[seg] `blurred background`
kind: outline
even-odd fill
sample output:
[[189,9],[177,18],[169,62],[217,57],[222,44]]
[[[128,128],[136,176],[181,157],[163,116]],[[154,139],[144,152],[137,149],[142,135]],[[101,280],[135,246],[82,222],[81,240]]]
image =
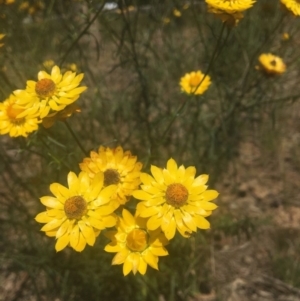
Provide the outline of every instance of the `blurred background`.
[[[0,301],[131,300],[180,300],[203,301],[276,300],[287,301],[300,300],[300,199],[299,195],[300,169],[300,112],[299,108],[300,20],[282,9],[279,1],[259,0],[235,27],[227,27],[208,11],[205,1],[139,0],[112,2],[105,1],[55,0],[1,0],[0,5],[0,34],[5,34],[0,51],[0,100],[4,102],[15,89],[25,89],[27,80],[37,80],[37,74],[41,69],[50,72],[54,65],[60,66],[63,72],[70,70],[85,75],[83,82],[88,88],[76,102],[81,110],[67,120],[86,151],[97,150],[100,145],[114,147],[119,145],[137,155],[147,173],[151,164],[163,167],[171,156],[180,164],[197,167],[197,174],[210,174],[209,187],[221,192],[216,202],[219,207],[210,218],[211,230],[199,231],[189,239],[176,238],[167,247],[170,255],[159,259],[159,272],[149,268],[145,276],[131,274],[124,278],[121,266],[111,266],[112,254],[102,251],[108,240],[101,234],[94,247],[88,247],[80,254],[68,248],[56,254],[53,239],[46,237],[33,217],[44,209],[38,198],[49,194],[49,185],[54,182],[65,184],[69,170],[79,172],[79,164],[85,156],[63,122],[57,122],[49,129],[41,128],[27,137],[12,138],[7,135],[0,136],[0,258],[1,262]],[[212,84],[202,96],[189,96],[180,91],[179,79],[190,71],[208,71]],[[287,66],[286,73],[270,77],[256,67],[261,53],[272,53],[281,57]],[[184,109],[178,113],[178,108],[186,101]]]

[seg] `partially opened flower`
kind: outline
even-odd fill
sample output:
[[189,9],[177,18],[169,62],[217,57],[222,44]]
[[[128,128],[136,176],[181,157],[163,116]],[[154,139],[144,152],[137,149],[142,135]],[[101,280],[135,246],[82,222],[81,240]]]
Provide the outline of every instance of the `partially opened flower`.
[[181,78],[180,82],[181,90],[186,93],[189,94],[198,95],[202,94],[207,90],[211,83],[210,77],[207,74],[206,76],[200,71],[194,71],[196,72],[187,73]]
[[284,73],[286,70],[286,66],[282,59],[281,58],[270,53],[265,53],[267,54],[261,54],[258,59],[260,63],[260,66],[256,68],[259,69],[261,69],[266,73],[270,75],[278,75]]
[[36,131],[40,122],[42,122],[38,118],[38,112],[36,108],[32,108],[28,109],[18,104],[18,98],[12,94],[4,102],[0,103],[0,135],[7,134],[12,137],[16,137],[21,136],[27,137],[29,133]]
[[35,218],[38,223],[46,223],[41,229],[46,235],[57,239],[55,247],[56,251],[60,251],[69,245],[75,250],[80,252],[88,245],[93,246],[96,238],[103,229],[116,225],[116,217],[113,212],[117,209],[111,202],[111,197],[114,193],[116,188],[114,184],[103,188],[104,174],[99,172],[92,181],[86,172],[81,172],[78,177],[72,171],[68,175],[68,188],[58,183],[54,183],[50,185],[50,190],[54,196],[45,196],[40,198],[41,203],[47,207],[45,211],[39,214]]
[[110,252],[117,253],[112,260],[112,264],[115,265],[123,264],[123,273],[125,276],[132,271],[135,275],[138,272],[143,275],[146,273],[147,265],[149,265],[153,268],[158,270],[158,256],[166,256],[168,253],[164,246],[168,244],[168,240],[159,229],[154,231],[147,230],[146,223],[146,219],[139,217],[133,217],[130,212],[124,209],[122,213],[122,219],[120,217],[116,227],[118,231],[111,231],[106,234],[112,241],[105,247],[105,251]]
[[137,162],[137,157],[132,155],[130,151],[124,151],[120,146],[114,149],[101,146],[97,152],[92,151],[89,158],[84,158],[83,162],[79,164],[81,169],[82,170],[87,172],[92,179],[99,171],[104,172],[104,186],[113,184],[117,185],[117,189],[113,199],[120,205],[124,204],[128,201],[128,197],[131,196],[133,191],[137,189],[140,183],[140,171],[143,163]]
[[210,201],[218,197],[218,192],[214,190],[207,190],[208,175],[201,175],[195,178],[196,170],[194,166],[186,168],[182,165],[179,168],[173,159],[169,159],[167,163],[167,169],[162,169],[152,165],[151,170],[152,176],[146,173],[141,173],[141,182],[142,180],[141,190],[134,191],[133,196],[142,201],[137,204],[137,215],[148,218],[147,227],[150,230],[155,230],[161,228],[168,240],[172,239],[175,235],[177,229],[182,236],[189,237],[192,232],[196,232],[197,228],[204,229],[210,228],[210,223],[204,218],[210,215],[217,206]]
[[40,118],[45,118],[51,111],[60,111],[77,100],[82,92],[86,90],[86,86],[78,87],[84,76],[83,72],[77,76],[75,72],[68,71],[62,75],[59,66],[54,66],[50,74],[44,71],[40,71],[38,74],[38,81],[36,82],[31,80],[27,81],[26,91],[24,90],[17,90],[13,93],[23,99],[22,103],[28,107],[39,104],[40,112]]
[[300,16],[300,1],[298,0],[281,0],[281,2],[288,11],[289,11],[296,16]]
[[223,11],[229,13],[241,12],[246,10],[252,7],[256,0],[205,0],[207,4],[216,9],[222,10]]

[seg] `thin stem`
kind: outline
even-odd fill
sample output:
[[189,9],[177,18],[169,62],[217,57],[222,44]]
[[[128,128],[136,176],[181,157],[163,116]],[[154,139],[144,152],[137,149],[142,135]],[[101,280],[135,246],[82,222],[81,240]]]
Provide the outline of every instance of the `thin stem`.
[[103,2],[103,3],[98,10],[95,15],[89,22],[86,26],[78,36],[73,42],[64,55],[61,60],[60,65],[61,67],[62,65],[66,59],[68,55],[74,47],[82,37],[87,31],[96,19],[101,12],[105,4],[105,2]]
[[69,131],[71,135],[76,142],[79,147],[86,157],[87,155],[88,157],[88,152],[86,151],[81,143],[72,129],[66,120],[65,119],[64,123]]
[[[199,86],[200,86],[207,76],[212,67],[213,63],[215,60],[220,44],[223,33],[226,26],[224,22],[220,33],[220,34],[218,38],[217,43],[212,56],[210,60],[209,64],[203,78],[202,79],[198,85],[193,93],[194,96]],[[166,135],[170,129],[174,122],[177,117],[178,116],[179,116],[185,107],[189,98],[186,98],[184,101],[178,108],[173,115],[171,120],[165,131],[163,133],[161,137],[160,141],[163,141]]]

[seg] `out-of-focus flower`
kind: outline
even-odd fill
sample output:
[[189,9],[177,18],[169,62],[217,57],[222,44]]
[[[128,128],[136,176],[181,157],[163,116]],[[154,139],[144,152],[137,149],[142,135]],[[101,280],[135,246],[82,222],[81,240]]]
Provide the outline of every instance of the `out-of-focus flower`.
[[176,9],[173,10],[173,14],[175,17],[179,17],[178,18],[182,16],[182,12],[181,14],[180,10]]
[[23,1],[19,6],[19,10],[22,11],[26,12],[31,15],[35,14],[38,11],[44,9],[44,3],[41,1],[37,0],[32,3],[32,4],[27,1]]
[[190,4],[189,3],[185,3],[182,8],[184,10],[188,9],[190,6]]
[[128,197],[131,196],[133,191],[137,189],[140,183],[140,171],[143,163],[137,162],[137,157],[132,155],[130,151],[126,151],[124,152],[122,147],[118,147],[114,149],[101,146],[97,152],[92,151],[89,158],[84,158],[83,162],[78,165],[80,165],[80,169],[88,173],[91,178],[93,178],[100,171],[104,173],[104,186],[114,184],[118,186],[115,195],[111,198],[119,205],[125,204],[128,200]]
[[53,124],[57,121],[65,121],[65,120],[73,115],[73,113],[77,113],[81,112],[81,110],[79,106],[75,103],[74,103],[70,105],[69,105],[64,109],[62,111],[54,112],[49,114],[44,118],[42,120],[42,124],[45,128],[49,128],[53,126]]
[[289,34],[285,32],[285,33],[282,34],[282,40],[286,41],[290,39],[290,35]]
[[169,24],[171,21],[171,19],[167,17],[164,17],[162,20],[164,24]]
[[44,71],[40,71],[38,74],[38,81],[36,82],[31,80],[27,81],[26,90],[17,90],[13,92],[21,99],[21,103],[28,107],[39,106],[40,114],[40,118],[46,117],[50,112],[50,110],[55,111],[60,111],[77,100],[82,92],[86,90],[86,86],[78,87],[84,76],[83,72],[77,76],[75,72],[68,71],[62,75],[59,66],[54,66],[50,74]]
[[[0,34],[0,42],[5,36],[5,34]],[[1,47],[5,44],[2,43],[0,43],[0,47]]]
[[262,70],[266,73],[270,75],[278,75],[284,73],[286,70],[286,66],[282,59],[281,58],[270,53],[265,53],[267,54],[261,54],[258,59],[260,64],[260,66],[257,66],[256,69]]
[[230,14],[231,13],[241,12],[246,10],[253,6],[253,4],[257,1],[255,0],[205,0],[208,5],[216,9],[221,10]]
[[130,212],[124,209],[122,213],[122,217],[117,224],[117,231],[111,231],[106,234],[112,241],[105,247],[105,251],[115,253],[117,253],[112,260],[113,265],[123,264],[123,272],[124,276],[128,275],[131,271],[135,274],[138,272],[143,275],[146,273],[147,265],[149,265],[153,268],[158,270],[158,256],[164,256],[168,255],[168,251],[163,247],[168,244],[168,241],[161,231],[160,229],[153,231],[147,229],[146,225],[147,219],[139,217],[133,217]]
[[175,235],[177,229],[182,236],[189,237],[192,232],[196,232],[197,228],[204,229],[210,228],[210,223],[204,218],[211,214],[217,207],[212,201],[218,196],[218,192],[214,190],[207,190],[208,175],[201,175],[195,178],[196,170],[194,166],[186,168],[182,165],[178,167],[174,159],[169,159],[167,163],[167,169],[162,169],[152,165],[151,170],[152,176],[145,173],[141,173],[141,182],[142,180],[141,190],[134,191],[133,196],[142,201],[137,204],[137,215],[146,218],[150,218],[147,222],[147,229],[154,230],[161,228],[168,240],[172,239]]
[[14,0],[0,0],[0,4],[9,5],[14,3],[16,1]]
[[87,174],[82,171],[78,176],[71,171],[68,175],[68,188],[58,183],[54,183],[50,185],[50,190],[54,196],[45,196],[40,198],[41,203],[46,206],[46,211],[38,214],[35,219],[38,223],[46,223],[41,229],[46,235],[57,239],[55,247],[56,251],[60,251],[69,245],[75,250],[80,252],[88,245],[93,246],[96,238],[102,230],[107,228],[112,227],[116,224],[116,217],[113,212],[116,208],[110,202],[112,196],[116,188],[115,185],[104,187],[103,184],[104,177],[103,173],[98,173],[92,181]]
[[[0,103],[0,134],[2,135],[7,134],[12,137],[16,137],[21,136],[27,137],[29,133],[38,130],[38,125],[41,121],[37,118],[38,116],[38,112],[35,108],[27,109],[19,105],[18,104],[18,98],[12,94],[4,102]],[[20,114],[25,112],[26,110],[26,115],[19,117]]]
[[54,61],[50,59],[51,60],[47,60],[43,62],[43,66],[47,69],[51,69],[55,64],[55,62]]
[[211,83],[210,77],[207,75],[204,79],[204,74],[200,71],[196,71],[188,73],[187,73],[181,78],[180,82],[181,90],[186,93],[189,94],[198,95],[202,94],[207,90]]
[[300,16],[300,4],[299,0],[280,0],[281,2],[287,10],[291,12],[292,14],[296,16]]
[[128,6],[128,7],[121,10],[122,9],[117,9],[116,12],[118,14],[123,14],[121,13],[126,14],[132,12],[136,10],[136,7],[132,5]]

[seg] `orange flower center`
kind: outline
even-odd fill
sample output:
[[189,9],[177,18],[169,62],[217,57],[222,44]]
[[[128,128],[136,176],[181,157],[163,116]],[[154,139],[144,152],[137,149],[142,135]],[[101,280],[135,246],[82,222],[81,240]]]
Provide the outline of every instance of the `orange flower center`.
[[87,203],[84,198],[83,198],[80,196],[73,196],[65,201],[64,208],[65,213],[68,218],[71,219],[81,219],[82,216],[86,214],[87,210]]
[[114,169],[107,169],[104,173],[104,186],[106,186],[120,183],[120,175],[118,171]]
[[186,187],[179,183],[173,183],[168,186],[166,190],[166,203],[176,208],[178,208],[182,206],[187,202],[188,198],[188,191]]
[[127,236],[126,241],[127,246],[131,251],[136,252],[141,252],[145,250],[147,248],[148,244],[148,233],[144,230],[136,228],[137,229],[132,230]]
[[35,92],[41,97],[51,97],[54,93],[56,89],[56,85],[55,84],[51,79],[45,78],[40,80],[36,83],[35,90]]
[[202,77],[197,74],[195,75],[194,75],[190,78],[189,83],[190,86],[193,87],[197,87],[200,83],[202,79]]
[[8,106],[7,111],[7,115],[12,122],[16,123],[20,123],[24,121],[24,118],[17,118],[17,117],[20,113],[24,112],[24,109],[14,107],[14,104],[12,104]]

